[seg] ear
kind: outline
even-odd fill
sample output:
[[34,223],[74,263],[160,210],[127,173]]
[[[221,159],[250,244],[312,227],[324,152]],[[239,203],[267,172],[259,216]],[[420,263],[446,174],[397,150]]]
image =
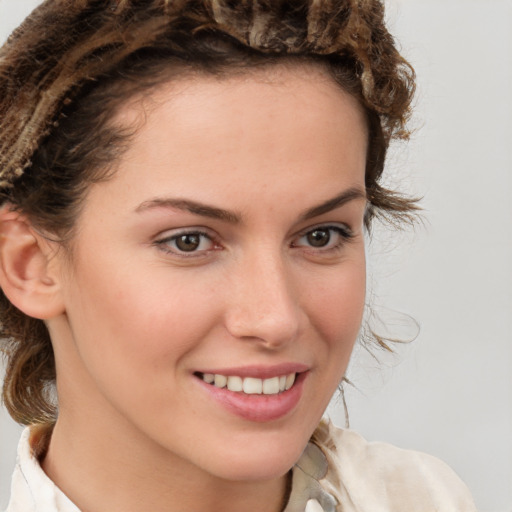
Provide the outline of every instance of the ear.
[[56,268],[57,263],[53,257],[56,249],[52,244],[33,229],[27,219],[17,212],[10,210],[9,206],[3,205],[0,209],[0,287],[11,303],[28,316],[44,320],[58,315],[64,312],[64,307],[60,291],[60,285]]

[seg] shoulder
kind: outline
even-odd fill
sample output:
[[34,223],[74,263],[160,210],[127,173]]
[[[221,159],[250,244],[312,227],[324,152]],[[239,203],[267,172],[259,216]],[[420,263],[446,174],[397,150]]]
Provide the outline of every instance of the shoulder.
[[332,424],[323,422],[315,433],[313,441],[319,446],[326,456],[329,468],[324,481],[328,491],[335,495],[340,503],[351,503],[354,507],[347,510],[409,512],[449,512],[453,511],[470,512],[477,511],[468,489],[452,470],[439,459],[423,453],[401,449],[386,443],[366,441],[362,436],[351,430],[335,428]]

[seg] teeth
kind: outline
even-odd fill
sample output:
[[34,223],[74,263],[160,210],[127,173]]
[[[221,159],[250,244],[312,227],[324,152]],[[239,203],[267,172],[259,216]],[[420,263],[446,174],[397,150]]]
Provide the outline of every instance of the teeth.
[[202,379],[207,383],[219,388],[223,388],[227,387],[228,390],[235,392],[243,392],[246,394],[257,394],[274,395],[289,390],[294,384],[296,377],[295,373],[267,379],[262,379],[249,377],[243,378],[236,376],[226,376],[218,374],[207,374],[201,374]]
[[285,390],[289,390],[293,385],[295,381],[295,374],[289,374],[288,376],[287,374],[285,385]]
[[214,385],[219,388],[222,388],[226,386],[227,382],[227,377],[223,375],[218,375],[217,373],[214,377]]
[[265,379],[263,382],[263,394],[270,395],[279,393],[279,377],[274,377],[276,378]]
[[204,374],[203,376],[203,380],[207,383],[211,384],[214,383],[215,377],[215,375],[213,374]]
[[243,382],[241,377],[235,376],[229,376],[227,380],[227,387],[230,391],[237,392],[241,392],[243,389]]
[[263,382],[261,379],[253,378],[245,378],[243,381],[243,389],[244,393],[249,394],[261,394],[263,389]]

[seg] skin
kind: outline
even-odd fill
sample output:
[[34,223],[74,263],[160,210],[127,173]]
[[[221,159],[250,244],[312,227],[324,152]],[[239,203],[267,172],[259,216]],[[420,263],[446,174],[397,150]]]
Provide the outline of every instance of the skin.
[[[71,256],[58,250],[49,261],[48,270],[62,307],[47,320],[56,355],[60,415],[42,468],[83,512],[108,511],[280,511],[287,473],[300,455],[345,372],[360,326],[365,297],[364,180],[367,134],[363,113],[356,102],[319,69],[287,66],[230,78],[192,77],[160,87],[152,96],[151,109],[139,102],[126,104],[116,122],[141,124],[113,179],[91,186],[79,218]],[[284,363],[299,363],[307,368],[300,399],[292,411],[273,421],[251,421],[233,414],[211,397],[194,373],[200,370],[251,366],[266,367]],[[181,254],[171,236],[199,230],[205,234],[197,251]],[[176,203],[175,199],[192,201],[229,212],[218,219]],[[325,247],[313,247],[307,234],[320,226],[329,239]],[[351,190],[348,200],[325,212],[314,209]],[[349,231],[352,236],[348,241],[335,230]]]

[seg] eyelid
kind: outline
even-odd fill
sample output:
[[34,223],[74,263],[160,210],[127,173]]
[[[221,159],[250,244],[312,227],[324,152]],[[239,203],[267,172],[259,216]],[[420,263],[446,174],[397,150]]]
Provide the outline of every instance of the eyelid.
[[[352,229],[346,223],[328,223],[324,224],[320,223],[309,227],[299,232],[293,239],[291,246],[294,248],[302,248],[319,253],[326,253],[330,251],[335,251],[339,249],[351,240],[355,235]],[[319,247],[297,244],[296,240],[299,240],[315,230],[335,231],[340,237],[342,240],[333,246],[327,247]]]
[[[196,227],[192,227],[180,228],[164,231],[155,237],[153,244],[160,250],[166,253],[177,257],[184,258],[205,257],[209,252],[220,249],[220,244],[216,235],[205,228]],[[168,244],[184,235],[198,235],[206,238],[210,240],[213,246],[212,248],[189,252],[176,250],[172,249]]]
[[310,226],[299,231],[293,238],[299,238],[304,236],[313,231],[321,229],[329,230],[335,230],[343,233],[347,238],[354,236],[354,232],[352,228],[348,224],[341,222],[328,222],[324,223],[320,223]]

